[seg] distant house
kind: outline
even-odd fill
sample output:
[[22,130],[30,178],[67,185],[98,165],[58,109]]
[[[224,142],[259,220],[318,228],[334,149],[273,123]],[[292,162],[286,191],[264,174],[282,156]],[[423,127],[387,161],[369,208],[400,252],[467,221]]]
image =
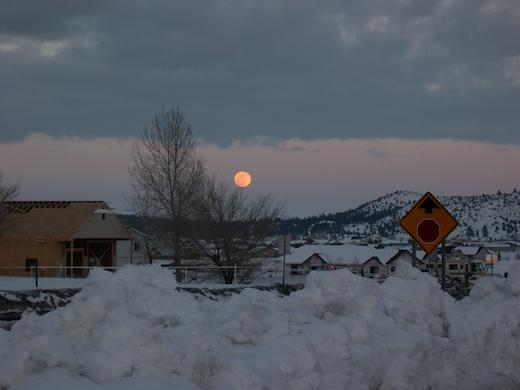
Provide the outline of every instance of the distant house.
[[[485,265],[486,259],[491,253],[489,250],[481,246],[462,246],[460,245],[447,248],[446,259],[446,277],[462,280],[470,274],[482,274],[486,273]],[[428,271],[429,273],[438,277],[441,275],[442,269],[442,256],[434,252],[430,255],[423,258],[424,266]]]
[[[294,249],[291,253],[286,256],[286,271],[293,275],[302,275],[312,270],[331,270],[347,268],[352,272],[359,275],[363,275],[363,265],[366,259],[369,259],[374,256],[385,259],[390,257],[396,253],[396,249],[388,248],[378,249],[373,246],[364,246],[348,244],[342,245],[305,245]],[[366,274],[367,276],[371,275],[368,268]],[[379,268],[380,271],[385,269],[384,265]],[[283,258],[277,257],[278,261],[281,262]]]
[[116,240],[132,240],[129,232],[105,202],[101,201],[15,201],[5,203],[7,214],[3,222],[3,228],[0,232],[0,274],[25,276],[30,274],[37,265],[44,276],[86,276],[89,266],[116,267]]
[[396,269],[396,265],[398,261],[406,261],[411,265],[415,265],[415,267],[421,270],[425,270],[425,265],[423,261],[416,257],[414,258],[413,254],[408,250],[400,250],[386,262],[387,272],[387,276],[391,275]]
[[327,262],[323,258],[319,253],[314,253],[306,259],[300,263],[295,263],[289,264],[291,274],[296,275],[300,275],[309,272],[313,270],[320,270],[326,267]]
[[117,266],[120,267],[128,263],[139,264],[148,263],[155,258],[158,257],[156,249],[152,245],[150,237],[136,228],[130,227],[128,231],[131,237],[131,241],[117,241]]
[[384,279],[386,276],[385,267],[378,257],[372,256],[362,264],[362,276],[373,278],[380,280]]
[[252,256],[255,258],[269,258],[278,257],[279,253],[278,249],[276,249],[270,246],[266,246],[262,247],[258,247],[253,249],[252,252]]

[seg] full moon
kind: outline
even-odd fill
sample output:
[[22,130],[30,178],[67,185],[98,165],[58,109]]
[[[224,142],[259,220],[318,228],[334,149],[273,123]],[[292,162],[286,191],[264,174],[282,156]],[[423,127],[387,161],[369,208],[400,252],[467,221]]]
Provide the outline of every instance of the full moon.
[[248,172],[244,171],[240,171],[235,174],[234,179],[235,184],[239,187],[243,188],[248,187],[251,183],[251,176]]

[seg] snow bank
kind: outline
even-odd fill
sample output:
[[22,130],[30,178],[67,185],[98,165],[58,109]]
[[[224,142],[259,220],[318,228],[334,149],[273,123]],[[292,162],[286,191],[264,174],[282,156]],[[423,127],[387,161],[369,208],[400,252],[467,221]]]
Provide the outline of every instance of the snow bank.
[[518,340],[520,329],[520,266],[512,269],[509,279],[485,279],[478,281],[468,299],[457,302],[441,291],[433,278],[417,271],[406,263],[400,263],[394,275],[381,285],[369,279],[358,277],[345,270],[333,272],[314,272],[309,275],[304,289],[284,298],[274,293],[249,289],[219,301],[175,291],[176,281],[167,271],[153,266],[127,266],[115,273],[95,270],[68,306],[40,317],[30,314],[17,323],[10,332],[0,330],[0,389],[204,389],[433,389],[516,389],[520,387],[520,346]]

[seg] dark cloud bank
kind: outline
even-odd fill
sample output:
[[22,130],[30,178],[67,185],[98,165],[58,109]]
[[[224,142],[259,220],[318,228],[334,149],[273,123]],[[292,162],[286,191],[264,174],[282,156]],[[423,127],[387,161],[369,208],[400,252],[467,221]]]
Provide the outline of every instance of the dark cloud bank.
[[143,1],[3,0],[0,6],[0,141],[20,140],[35,131],[53,135],[70,134],[81,136],[131,136],[139,134],[153,112],[163,105],[180,104],[188,114],[198,137],[220,142],[262,136],[271,138],[380,137],[476,139],[504,143],[520,143],[520,3],[516,0],[415,1],[411,0],[346,1]]

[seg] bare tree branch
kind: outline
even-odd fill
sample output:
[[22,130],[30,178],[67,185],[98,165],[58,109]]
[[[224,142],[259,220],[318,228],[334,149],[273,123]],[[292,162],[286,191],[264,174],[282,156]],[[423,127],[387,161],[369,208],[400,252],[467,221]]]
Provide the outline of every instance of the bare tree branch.
[[191,224],[191,237],[195,245],[203,256],[213,261],[215,265],[228,267],[221,270],[222,277],[226,283],[232,283],[234,278],[234,265],[240,268],[239,278],[243,281],[250,277],[255,267],[254,259],[265,239],[272,231],[276,220],[282,212],[283,206],[277,203],[271,195],[250,199],[242,189],[234,188],[227,184],[217,182],[215,178],[207,178],[203,188],[196,200],[196,205],[194,209],[197,213],[195,220]]
[[5,202],[11,201],[16,198],[19,194],[20,190],[20,181],[12,182],[6,182],[4,179],[3,172],[0,168],[0,232],[5,226],[5,218],[8,211]]

